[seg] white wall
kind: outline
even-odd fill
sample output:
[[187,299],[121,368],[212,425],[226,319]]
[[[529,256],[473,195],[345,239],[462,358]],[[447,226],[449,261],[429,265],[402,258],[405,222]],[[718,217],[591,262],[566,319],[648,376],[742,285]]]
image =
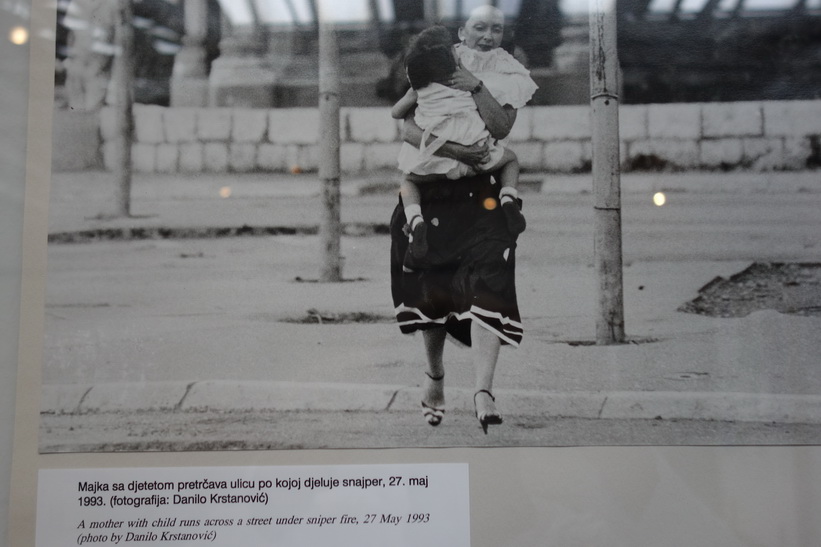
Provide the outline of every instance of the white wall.
[[[731,169],[758,171],[803,170],[820,162],[815,148],[821,136],[821,101],[764,101],[756,102],[626,105],[619,109],[622,164],[625,169],[648,169],[702,170]],[[319,111],[315,108],[258,109],[222,108],[168,108],[140,105],[135,108],[135,129],[132,161],[137,173],[257,172],[317,171]],[[563,173],[589,171],[592,159],[590,110],[588,106],[555,106],[522,108],[508,140],[524,170]],[[400,143],[400,123],[390,117],[389,109],[382,107],[343,108],[341,112],[341,169],[348,173],[370,172],[381,169],[395,169]],[[89,137],[96,144],[101,136],[104,164],[113,169],[114,111],[106,108],[100,114],[98,135],[92,132]]]

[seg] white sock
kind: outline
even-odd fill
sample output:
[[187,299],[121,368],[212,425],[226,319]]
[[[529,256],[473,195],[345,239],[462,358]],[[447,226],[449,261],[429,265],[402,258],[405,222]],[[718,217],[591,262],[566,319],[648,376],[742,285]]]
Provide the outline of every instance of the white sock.
[[[419,222],[423,222],[421,207],[418,203],[405,206],[404,210],[406,217],[406,221],[411,224],[411,229]],[[420,217],[416,220],[414,220],[415,217]]]
[[500,197],[501,205],[511,201],[515,201],[518,197],[518,192],[516,188],[509,187],[505,187],[500,190]]

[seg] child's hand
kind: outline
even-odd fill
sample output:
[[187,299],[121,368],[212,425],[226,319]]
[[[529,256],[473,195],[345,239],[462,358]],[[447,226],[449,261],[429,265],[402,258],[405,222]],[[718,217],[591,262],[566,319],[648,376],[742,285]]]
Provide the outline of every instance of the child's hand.
[[475,168],[489,160],[489,153],[487,141],[484,140],[469,146],[463,145],[449,141],[440,149],[452,159],[454,159],[471,167]]
[[476,88],[481,81],[467,69],[463,67],[460,60],[457,64],[457,68],[452,75],[448,85],[453,88],[463,91],[470,91]]

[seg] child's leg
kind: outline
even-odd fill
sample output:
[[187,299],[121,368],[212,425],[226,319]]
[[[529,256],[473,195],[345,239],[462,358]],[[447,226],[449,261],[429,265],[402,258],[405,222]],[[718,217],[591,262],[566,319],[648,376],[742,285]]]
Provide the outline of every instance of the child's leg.
[[519,174],[519,166],[517,156],[510,150],[506,148],[504,154],[497,166],[501,188],[500,193],[500,200],[502,207],[507,219],[508,229],[515,237],[526,229],[526,221],[520,209],[517,190]]
[[509,188],[516,190],[518,186],[519,172],[520,170],[517,156],[509,149],[505,148],[504,153],[501,159],[497,164],[497,169],[499,173],[500,183],[503,188]]
[[422,215],[421,206],[421,197],[417,184],[425,181],[426,177],[412,174],[407,174],[400,185],[400,194],[402,198],[406,220],[410,229],[410,249],[411,253],[414,258],[421,258],[425,256],[428,250],[426,233],[427,227]]
[[422,218],[421,209],[421,198],[419,190],[416,183],[411,179],[411,175],[407,175],[400,184],[400,194],[404,207],[406,217],[406,221],[410,224],[415,217]]
[[413,227],[413,221],[417,216],[421,219],[423,219],[420,206],[421,202],[421,197],[418,185],[443,180],[443,175],[421,175],[413,173],[407,173],[400,185],[400,193],[404,205],[404,209],[406,216],[406,221]]

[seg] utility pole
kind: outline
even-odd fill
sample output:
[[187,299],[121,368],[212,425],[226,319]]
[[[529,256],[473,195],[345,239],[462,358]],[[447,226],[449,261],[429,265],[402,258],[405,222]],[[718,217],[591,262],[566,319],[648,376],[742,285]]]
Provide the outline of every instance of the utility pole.
[[592,132],[592,164],[595,222],[594,250],[598,289],[598,312],[596,326],[596,342],[600,345],[623,343],[625,339],[623,302],[620,167],[618,111],[619,107],[619,71],[616,34],[616,0],[589,0],[590,12],[590,69]]
[[319,142],[320,153],[319,174],[322,184],[322,217],[319,232],[322,251],[322,266],[319,281],[324,282],[338,282],[342,280],[340,249],[341,232],[340,207],[340,95],[338,50],[335,32],[331,22],[326,20],[321,11],[318,18],[319,28]]
[[135,57],[133,21],[133,0],[117,0],[117,13],[114,37],[115,45],[115,55],[112,73],[113,99],[115,114],[114,164],[115,190],[114,216],[130,216],[131,174],[131,151],[133,136],[133,115],[132,111]]

